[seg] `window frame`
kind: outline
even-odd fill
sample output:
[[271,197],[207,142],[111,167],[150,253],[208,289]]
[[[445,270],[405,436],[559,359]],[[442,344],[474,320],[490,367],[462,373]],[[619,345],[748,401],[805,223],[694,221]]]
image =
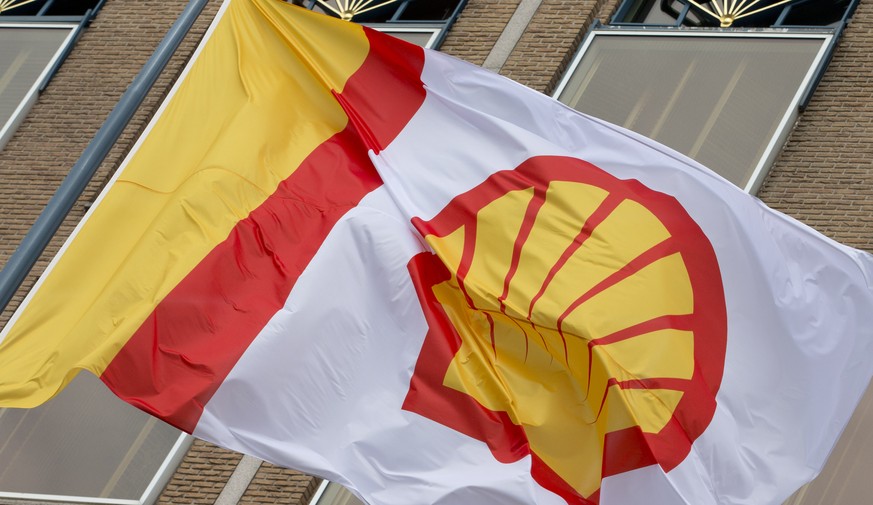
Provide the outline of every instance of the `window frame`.
[[551,97],[558,99],[565,90],[572,76],[580,66],[583,59],[596,38],[600,36],[648,37],[657,36],[671,37],[742,38],[807,39],[821,39],[821,45],[813,61],[780,119],[776,130],[766,145],[762,155],[742,189],[751,194],[756,194],[773,164],[780,153],[795,124],[808,96],[814,88],[827,65],[836,36],[834,30],[822,29],[795,30],[747,29],[722,30],[718,29],[681,29],[659,28],[645,29],[638,27],[631,28],[601,25],[593,27],[588,33],[565,71]]
[[[7,120],[0,127],[0,150],[2,150],[24,121],[29,111],[36,103],[39,96],[71,51],[84,30],[103,5],[102,0],[79,16],[53,16],[43,15],[42,11],[36,16],[0,16],[0,29],[57,29],[68,30],[67,34],[42,69],[23,97],[15,107]],[[137,499],[105,498],[86,496],[0,491],[0,501],[7,502],[23,501],[28,503],[39,502],[76,504],[125,505],[149,505],[155,503],[193,443],[193,436],[180,432],[141,494]]]
[[324,478],[307,504],[310,505],[344,505],[355,504],[361,502],[351,491],[339,484]]
[[64,29],[69,30],[67,36],[49,60],[33,84],[13,111],[9,118],[0,128],[0,150],[2,150],[24,120],[28,112],[36,102],[40,92],[56,70],[58,65],[68,53],[80,33],[81,23],[57,22],[8,22],[0,19],[0,29]]
[[441,35],[444,28],[442,24],[424,23],[409,24],[399,23],[362,23],[363,25],[381,32],[395,37],[400,33],[430,33],[427,43],[421,47],[430,49],[434,48]]
[[[397,9],[390,18],[382,22],[360,22],[361,25],[367,26],[388,34],[395,32],[433,32],[434,34],[423,47],[430,49],[439,49],[451,28],[456,21],[467,4],[468,0],[459,0],[451,14],[443,20],[406,20],[400,18],[411,0],[396,0]],[[302,7],[311,10],[319,6],[317,0],[301,0]],[[353,20],[352,22],[359,23]]]
[[16,500],[34,502],[47,502],[77,504],[110,505],[149,505],[157,502],[158,497],[174,473],[193,442],[192,436],[182,432],[179,436],[140,497],[136,500],[124,499],[102,498],[82,496],[44,494],[28,493],[0,492],[0,500]]

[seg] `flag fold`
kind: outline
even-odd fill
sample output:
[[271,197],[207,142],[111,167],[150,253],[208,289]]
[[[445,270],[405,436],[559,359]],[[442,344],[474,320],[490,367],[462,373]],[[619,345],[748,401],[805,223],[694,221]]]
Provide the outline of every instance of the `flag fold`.
[[0,336],[0,406],[30,407],[50,399],[82,368],[96,374],[121,399],[204,440],[343,483],[372,505],[549,504],[778,504],[819,471],[873,374],[873,260],[869,254],[843,246],[767,206],[691,160],[624,129],[587,117],[521,85],[436,52],[426,51],[376,32],[273,0],[227,0],[169,97],[114,178]]

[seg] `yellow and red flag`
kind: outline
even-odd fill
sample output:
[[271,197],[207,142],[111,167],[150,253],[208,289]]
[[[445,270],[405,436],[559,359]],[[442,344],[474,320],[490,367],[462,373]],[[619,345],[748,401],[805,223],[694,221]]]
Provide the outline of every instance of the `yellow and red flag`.
[[274,0],[230,0],[221,9],[203,44],[130,156],[2,334],[0,345],[0,406],[29,407],[50,399],[83,368],[99,376],[116,395],[154,416],[217,444],[342,482],[374,505],[408,503],[626,504],[777,504],[819,469],[873,373],[873,261],[869,255],[835,243],[757,201],[687,158],[632,133],[577,113],[527,88],[454,59]]

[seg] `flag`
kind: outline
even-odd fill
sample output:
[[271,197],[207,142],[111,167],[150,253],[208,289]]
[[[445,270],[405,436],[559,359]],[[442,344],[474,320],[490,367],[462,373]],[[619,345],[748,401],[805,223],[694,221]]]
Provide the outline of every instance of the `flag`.
[[699,164],[637,135],[586,116],[500,76],[371,31],[273,0],[226,1],[197,52],[141,140],[0,336],[0,406],[31,407],[52,397],[80,370],[89,370],[127,402],[207,441],[345,484],[372,505],[429,504],[777,504],[819,470],[873,374],[873,259],[766,207]]

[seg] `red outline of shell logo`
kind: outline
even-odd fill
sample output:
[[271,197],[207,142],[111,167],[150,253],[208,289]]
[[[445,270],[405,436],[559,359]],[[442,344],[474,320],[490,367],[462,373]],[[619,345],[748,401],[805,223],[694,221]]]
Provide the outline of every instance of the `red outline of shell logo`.
[[411,259],[409,267],[429,328],[403,407],[485,443],[499,462],[514,462],[530,455],[532,478],[571,504],[597,504],[602,478],[654,464],[668,472],[682,461],[713,418],[724,366],[727,329],[724,293],[716,256],[706,236],[677,200],[632,180],[621,180],[590,164],[574,158],[542,156],[529,159],[514,170],[495,173],[480,185],[454,199],[433,220],[412,222],[434,250]]

